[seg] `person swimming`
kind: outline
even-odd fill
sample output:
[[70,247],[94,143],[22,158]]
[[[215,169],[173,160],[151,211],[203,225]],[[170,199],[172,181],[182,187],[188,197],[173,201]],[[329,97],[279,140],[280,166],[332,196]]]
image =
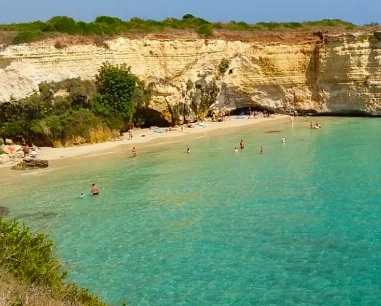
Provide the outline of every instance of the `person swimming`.
[[92,188],[91,191],[92,195],[99,195],[99,188],[94,184],[92,184]]
[[81,192],[80,198],[85,198],[86,196],[86,194],[82,193]]
[[236,146],[234,149],[234,152],[238,152],[238,150]]

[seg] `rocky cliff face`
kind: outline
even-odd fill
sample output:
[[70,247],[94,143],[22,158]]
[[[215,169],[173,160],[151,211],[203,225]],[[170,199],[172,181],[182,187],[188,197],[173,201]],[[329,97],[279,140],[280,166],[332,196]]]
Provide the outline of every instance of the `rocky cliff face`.
[[[255,39],[242,40],[217,38],[207,40],[196,38],[155,38],[147,36],[143,38],[119,38],[107,41],[107,48],[85,43],[70,44],[61,50],[54,47],[56,40],[48,40],[27,45],[9,46],[0,50],[0,101],[8,101],[12,98],[23,98],[37,88],[38,84],[44,81],[59,81],[67,78],[80,77],[84,79],[93,78],[102,62],[108,61],[113,64],[125,63],[131,66],[133,73],[146,82],[154,84],[154,93],[151,103],[152,108],[163,113],[168,112],[170,107],[181,102],[187,103],[186,85],[189,80],[194,83],[201,78],[208,80],[216,80],[220,90],[216,106],[234,108],[255,106],[282,111],[297,110],[320,113],[363,112],[375,115],[381,113],[381,43],[371,44],[368,40],[369,33],[344,33],[333,35],[306,35],[301,39],[284,39],[280,33],[276,39]],[[229,68],[222,72],[219,67],[223,59],[228,59]]]

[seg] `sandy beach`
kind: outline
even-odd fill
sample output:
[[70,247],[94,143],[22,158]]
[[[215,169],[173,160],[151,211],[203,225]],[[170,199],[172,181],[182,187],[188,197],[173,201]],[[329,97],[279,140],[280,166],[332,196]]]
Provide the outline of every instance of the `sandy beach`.
[[[138,149],[150,144],[148,143],[159,144],[165,142],[171,142],[195,135],[216,132],[236,128],[264,123],[269,123],[288,118],[290,116],[282,115],[274,115],[268,118],[263,117],[252,119],[245,118],[243,119],[232,118],[222,122],[206,122],[204,128],[195,124],[193,128],[184,127],[183,131],[179,129],[161,133],[157,133],[153,130],[149,129],[140,129],[133,131],[133,139],[128,141],[128,133],[124,134],[123,140],[72,147],[58,148],[45,147],[39,148],[39,154],[37,158],[52,161],[63,160],[73,158],[93,157],[106,154],[112,154],[111,150],[124,145],[136,146]],[[10,171],[11,165],[0,166],[2,174],[0,180],[6,180],[20,175],[20,171]],[[50,165],[54,167],[55,161]],[[164,131],[165,127],[160,129]]]
[[[286,118],[289,116],[281,115],[275,115],[269,118],[243,119],[234,119],[232,118],[223,122],[206,122],[204,127],[199,126],[194,124],[193,128],[184,127],[182,132],[179,127],[177,130],[161,133],[157,133],[149,129],[140,129],[132,132],[133,136],[133,140],[127,140],[128,136],[128,132],[124,136],[124,140],[116,141],[111,141],[103,143],[79,146],[75,147],[55,148],[51,148],[47,147],[41,148],[38,158],[48,160],[54,160],[98,153],[102,151],[109,150],[121,145],[134,145],[138,146],[145,143],[158,140],[163,140],[167,141],[181,137],[185,137],[192,135],[211,132],[223,129],[227,129],[231,128],[257,124]],[[164,131],[165,127],[160,129]]]

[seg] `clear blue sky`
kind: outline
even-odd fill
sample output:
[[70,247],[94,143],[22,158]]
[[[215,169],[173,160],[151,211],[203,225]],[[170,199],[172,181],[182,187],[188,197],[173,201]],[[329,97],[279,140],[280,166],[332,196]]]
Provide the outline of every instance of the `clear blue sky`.
[[128,20],[132,17],[161,20],[167,17],[175,17],[180,18],[187,13],[212,21],[228,21],[233,20],[254,23],[262,21],[294,21],[330,19],[337,18],[359,24],[374,22],[381,23],[380,0],[259,0],[136,0],[107,0],[103,1],[95,0],[0,0],[0,23],[7,23],[40,20],[46,20],[53,16],[60,15],[70,16],[77,20],[90,21],[100,15],[106,15],[118,17],[124,20]]

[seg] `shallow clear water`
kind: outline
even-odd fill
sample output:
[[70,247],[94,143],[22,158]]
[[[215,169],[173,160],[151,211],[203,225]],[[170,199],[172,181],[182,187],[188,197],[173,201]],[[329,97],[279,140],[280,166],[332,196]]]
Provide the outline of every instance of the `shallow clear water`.
[[[381,297],[381,210],[380,119],[321,118],[322,130],[309,130],[308,119],[300,118],[292,130],[291,124],[275,123],[271,126],[252,126],[211,137],[186,139],[179,143],[148,147],[139,151],[138,159],[129,158],[130,152],[103,156],[98,159],[82,159],[76,165],[34,175],[28,175],[2,185],[2,205],[9,206],[12,216],[19,217],[34,228],[48,228],[56,242],[58,255],[72,265],[71,279],[114,304],[119,304],[124,296],[131,305],[378,305]],[[93,181],[102,189],[99,197],[78,198],[79,192],[88,191]],[[241,138],[247,143],[243,152],[232,153]],[[288,143],[282,146],[280,139],[285,134]],[[259,154],[260,145],[265,145],[266,154]],[[189,155],[184,153],[188,145],[193,152]]]

